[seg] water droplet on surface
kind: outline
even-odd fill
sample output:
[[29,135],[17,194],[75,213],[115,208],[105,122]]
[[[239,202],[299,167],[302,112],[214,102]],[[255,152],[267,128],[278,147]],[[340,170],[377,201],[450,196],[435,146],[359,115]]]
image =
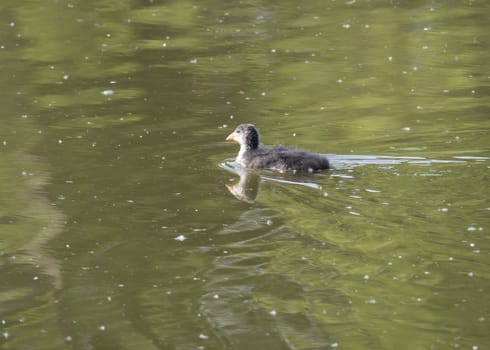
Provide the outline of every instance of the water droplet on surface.
[[114,94],[114,90],[108,89],[106,90],[101,91],[101,94],[105,96],[110,96]]
[[188,238],[183,235],[180,235],[176,237],[175,236],[174,240],[181,241],[181,242],[187,239]]

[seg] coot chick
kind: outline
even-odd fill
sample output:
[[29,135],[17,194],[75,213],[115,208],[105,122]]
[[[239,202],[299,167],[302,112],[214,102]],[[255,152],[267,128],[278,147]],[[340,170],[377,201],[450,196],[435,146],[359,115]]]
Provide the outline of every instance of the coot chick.
[[327,158],[321,155],[299,150],[290,149],[280,146],[268,149],[259,147],[259,135],[255,126],[251,124],[241,124],[225,139],[228,141],[237,141],[240,145],[240,149],[237,156],[236,161],[240,164],[246,167],[253,168],[272,169],[282,171],[292,170],[295,171],[306,171],[310,172],[325,169],[329,169],[329,163]]

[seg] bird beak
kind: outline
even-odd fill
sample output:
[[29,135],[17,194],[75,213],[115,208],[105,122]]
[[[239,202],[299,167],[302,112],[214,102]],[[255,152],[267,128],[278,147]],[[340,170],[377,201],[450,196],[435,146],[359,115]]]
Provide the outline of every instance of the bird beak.
[[234,136],[234,132],[229,135],[228,136],[226,139],[226,141],[236,141]]

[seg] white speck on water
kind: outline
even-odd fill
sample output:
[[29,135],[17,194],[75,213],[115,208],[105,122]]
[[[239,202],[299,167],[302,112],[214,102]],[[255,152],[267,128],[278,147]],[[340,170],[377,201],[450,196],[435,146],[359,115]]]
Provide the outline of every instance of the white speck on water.
[[380,190],[372,189],[365,189],[366,192],[374,193],[378,193],[382,192]]
[[472,232],[476,231],[476,227],[472,226],[469,226],[467,229],[467,231]]
[[475,346],[472,346],[472,350],[478,350],[478,346],[477,345],[473,345]]
[[361,214],[357,212],[353,211],[350,211],[349,213],[356,216],[360,216]]
[[33,279],[34,280],[39,280],[39,277],[38,276],[34,276]]
[[11,22],[9,23],[10,27],[14,27],[15,26],[15,22]]
[[106,327],[103,325],[102,325],[97,328],[101,331],[105,331]]
[[342,24],[342,26],[344,29],[348,29],[352,26],[350,24],[346,23],[347,24]]
[[423,107],[419,105],[418,106],[417,104],[416,109],[419,110],[423,109]]
[[192,59],[188,62],[192,64],[197,64],[197,58],[193,58],[195,59]]
[[5,339],[8,339],[10,336],[11,335],[7,332],[3,332],[2,335]]
[[450,261],[454,261],[454,258],[450,256],[448,259]]
[[469,246],[473,248],[475,247],[475,243],[470,243]]
[[175,236],[174,240],[178,241],[182,241],[181,242],[187,239],[188,238],[183,235],[180,235],[176,237]]
[[58,142],[58,144],[62,144],[63,142],[63,140],[59,139]]
[[217,293],[213,295],[214,300],[215,299],[219,299],[219,293],[218,295]]
[[113,301],[112,300],[112,297],[111,296],[107,296],[106,300],[109,302]]
[[110,96],[114,94],[114,90],[108,89],[106,90],[101,91],[101,94],[105,96]]
[[204,334],[199,334],[199,338],[205,340],[209,339],[209,336],[208,336]]
[[274,223],[273,222],[272,220],[268,219],[266,222],[267,225],[270,226]]
[[277,52],[276,49],[271,49],[271,53],[276,53]]
[[328,192],[323,192],[323,197],[328,197],[329,196]]
[[69,76],[70,75],[67,74],[63,75],[63,79],[66,80],[70,79],[69,78]]
[[337,82],[338,83],[340,84],[344,82],[343,81],[342,79],[338,79]]
[[423,31],[424,30],[425,31],[429,31],[433,28],[429,27],[424,27]]
[[368,280],[369,279],[369,275],[367,274],[366,273],[363,277],[364,280]]
[[428,271],[424,271],[424,273],[425,275],[429,275],[431,273]]
[[409,127],[405,127],[401,129],[404,131],[408,131],[407,132],[411,130],[411,128]]
[[277,311],[276,310],[272,310],[268,313],[272,316],[276,316],[277,315]]
[[438,211],[443,212],[448,212],[448,208],[444,207],[445,208],[439,208]]
[[330,345],[331,348],[336,348],[340,345],[336,342],[332,343]]
[[120,283],[116,286],[119,288],[123,288],[126,286],[122,283]]
[[266,92],[261,92],[261,96],[266,96]]
[[366,300],[366,303],[369,304],[375,304],[377,303],[376,299],[373,298],[371,299]]
[[389,60],[391,62],[393,59],[392,55],[391,57],[390,55],[388,58],[388,62]]
[[66,336],[65,339],[66,342],[71,342],[72,341],[72,337],[70,336]]
[[468,272],[467,276],[468,275],[470,277],[474,277],[474,273],[472,272]]

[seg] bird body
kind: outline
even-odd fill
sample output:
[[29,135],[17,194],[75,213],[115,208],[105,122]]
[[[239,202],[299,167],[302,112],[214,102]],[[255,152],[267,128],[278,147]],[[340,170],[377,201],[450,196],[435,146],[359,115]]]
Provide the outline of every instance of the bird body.
[[257,130],[253,124],[241,124],[225,139],[229,141],[237,141],[240,145],[240,149],[236,159],[239,164],[251,168],[273,169],[274,170],[285,171],[289,170],[298,171],[306,171],[310,172],[325,169],[329,169],[329,163],[327,158],[322,155],[300,150],[292,149],[281,146],[277,146],[273,148],[263,148],[259,146],[259,135]]

